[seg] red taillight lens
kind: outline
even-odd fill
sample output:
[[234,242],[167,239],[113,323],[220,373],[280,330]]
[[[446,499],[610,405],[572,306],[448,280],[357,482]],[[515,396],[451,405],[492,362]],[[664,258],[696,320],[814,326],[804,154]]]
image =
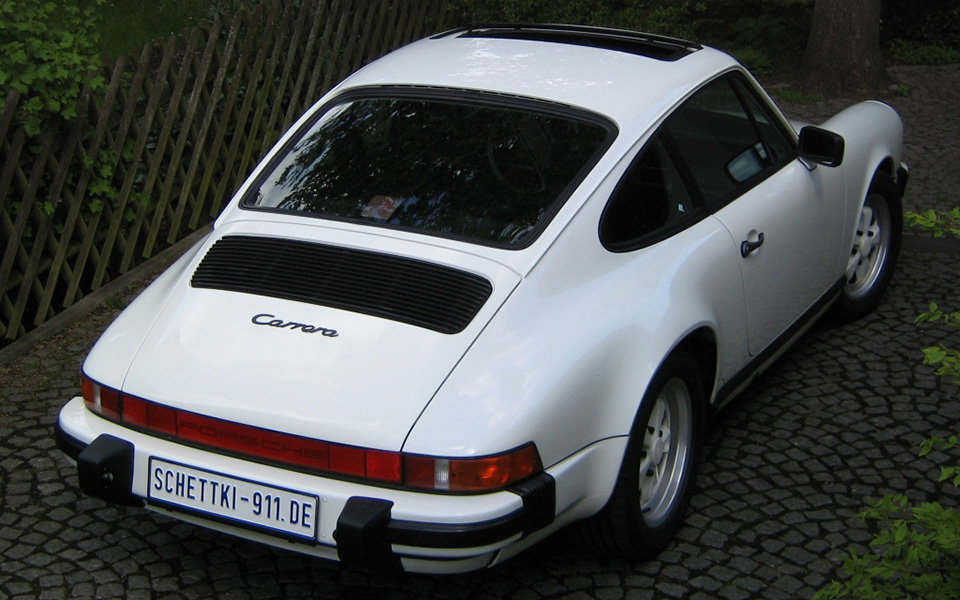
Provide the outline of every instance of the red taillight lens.
[[208,447],[215,448],[267,461],[283,463],[326,473],[425,490],[459,492],[482,492],[498,490],[543,470],[539,454],[532,443],[503,454],[476,458],[438,458],[336,444],[286,433],[258,428],[176,409],[122,393],[117,390],[100,385],[83,374],[82,385],[85,403],[94,412],[123,424],[153,433]]
[[124,395],[122,399],[122,421],[143,428],[167,435],[178,436],[179,432],[177,425],[177,410],[128,395]]
[[82,390],[84,399],[86,404],[91,410],[108,418],[115,419],[120,419],[120,392],[111,388],[102,386],[84,375],[82,379]]
[[441,458],[409,455],[405,456],[405,465],[406,471],[405,484],[410,487],[461,492],[476,492],[500,489],[541,471],[542,465],[538,452],[533,444],[528,444],[513,451],[498,455],[476,458]]

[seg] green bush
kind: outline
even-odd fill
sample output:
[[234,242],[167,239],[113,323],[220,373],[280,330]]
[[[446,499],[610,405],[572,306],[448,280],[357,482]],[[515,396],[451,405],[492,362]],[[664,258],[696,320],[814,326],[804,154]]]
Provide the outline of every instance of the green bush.
[[885,39],[907,39],[930,45],[937,45],[960,50],[960,4],[955,0],[883,0],[882,31]]
[[68,120],[76,115],[77,102],[84,83],[95,89],[104,86],[104,81],[99,72],[99,59],[94,50],[97,34],[92,16],[95,5],[102,4],[104,0],[60,0],[56,2],[0,0],[0,90],[16,89],[22,96],[22,115],[28,134],[35,135],[39,133],[44,122],[58,116]]
[[698,29],[702,23],[701,16],[706,9],[702,3],[683,1],[666,3],[661,0],[600,0],[585,2],[581,0],[489,0],[482,2],[474,0],[453,0],[450,4],[450,15],[457,25],[512,22],[521,23],[572,23],[628,29],[686,38],[696,38]]
[[960,50],[946,47],[939,45],[918,43],[905,40],[894,40],[889,47],[890,56],[898,63],[908,65],[943,65],[960,63]]
[[224,12],[234,14],[245,4],[253,6],[261,0],[131,0],[112,0],[97,7],[96,12],[100,26],[100,41],[98,47],[101,54],[107,57],[114,57],[123,53],[138,55],[143,45],[155,40],[164,40],[172,34],[196,25],[203,21],[211,21]]
[[949,211],[943,211],[929,210],[919,213],[913,212],[909,212],[905,214],[906,223],[910,226],[932,233],[934,237],[940,237],[947,234],[960,238],[960,208],[954,208]]

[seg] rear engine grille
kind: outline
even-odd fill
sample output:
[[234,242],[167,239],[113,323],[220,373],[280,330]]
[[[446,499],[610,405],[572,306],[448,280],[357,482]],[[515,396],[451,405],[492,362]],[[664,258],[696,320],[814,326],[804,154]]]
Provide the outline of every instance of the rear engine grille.
[[469,324],[491,294],[492,286],[485,278],[457,270],[411,259],[372,252],[299,241],[247,236],[227,236],[214,243],[192,277],[191,285],[196,288],[216,289],[292,300],[376,316],[449,334],[459,333]]

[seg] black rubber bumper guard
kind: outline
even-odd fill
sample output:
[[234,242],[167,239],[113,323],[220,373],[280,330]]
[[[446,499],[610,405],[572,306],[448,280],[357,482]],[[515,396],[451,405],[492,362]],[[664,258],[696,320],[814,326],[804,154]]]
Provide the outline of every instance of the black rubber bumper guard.
[[518,534],[527,535],[552,523],[555,513],[556,495],[555,480],[549,474],[543,473],[506,488],[510,492],[520,495],[523,507],[499,519],[469,524],[444,524],[397,520],[391,517],[392,501],[365,497],[350,497],[339,517],[334,535],[340,561],[348,566],[389,571],[401,571],[400,557],[392,551],[392,544],[416,547],[446,549],[480,547],[503,541]]
[[[555,480],[548,474],[543,473],[506,488],[521,497],[523,507],[499,519],[469,524],[450,524],[397,520],[392,518],[393,501],[357,496],[348,499],[338,519],[334,536],[340,561],[348,566],[385,571],[402,571],[400,557],[392,551],[392,544],[416,547],[444,549],[480,547],[500,542],[520,534],[527,535],[550,524],[554,520],[556,499]],[[134,458],[134,444],[104,433],[87,445],[65,433],[57,422],[55,436],[58,447],[66,454],[77,461],[80,487],[85,494],[111,502],[128,506],[143,506],[144,501],[132,493]]]
[[79,483],[82,491],[87,495],[125,506],[143,506],[143,500],[132,494],[132,487],[134,464],[134,444],[107,434],[101,434],[90,445],[85,445],[62,430],[58,422],[55,427],[55,436],[58,447],[77,462]]

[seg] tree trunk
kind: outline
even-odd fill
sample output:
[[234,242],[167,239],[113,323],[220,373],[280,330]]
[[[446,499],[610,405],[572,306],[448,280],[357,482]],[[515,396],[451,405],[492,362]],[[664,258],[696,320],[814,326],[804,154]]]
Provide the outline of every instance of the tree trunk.
[[836,96],[859,90],[875,90],[882,86],[886,78],[880,47],[880,20],[881,0],[816,0],[813,16],[813,21],[802,65],[802,84],[805,91],[830,96]]

